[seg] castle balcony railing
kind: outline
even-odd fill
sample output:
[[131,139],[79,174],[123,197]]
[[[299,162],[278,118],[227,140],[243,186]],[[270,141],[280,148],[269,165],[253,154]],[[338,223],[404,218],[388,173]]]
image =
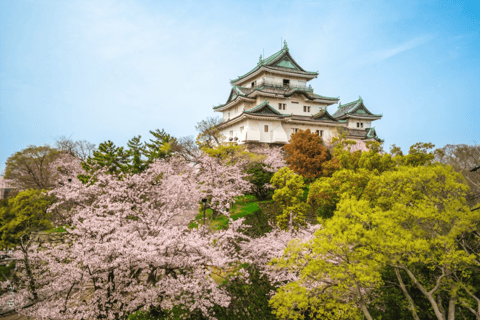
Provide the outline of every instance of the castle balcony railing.
[[298,89],[307,92],[312,92],[313,94],[313,89],[310,84],[308,87],[306,84],[297,83],[285,84],[284,84],[276,82],[264,80],[263,80],[256,83],[255,87],[263,87],[272,89],[288,91],[294,89]]

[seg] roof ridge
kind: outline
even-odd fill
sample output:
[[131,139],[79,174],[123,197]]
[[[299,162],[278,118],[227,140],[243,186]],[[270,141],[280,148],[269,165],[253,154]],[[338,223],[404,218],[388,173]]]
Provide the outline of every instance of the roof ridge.
[[363,102],[364,101],[360,98],[361,99],[358,99],[348,103],[341,105],[343,104],[339,103],[339,108],[342,107],[348,106],[355,103],[355,104],[359,102]]
[[341,97],[330,97],[321,95],[314,93],[313,94],[313,95],[324,98],[331,99],[337,99],[337,100]]
[[[285,53],[289,55],[289,59],[293,60],[292,61],[299,69],[298,71],[302,73],[310,74],[314,75],[318,75],[318,70],[317,72],[309,71],[304,70],[290,55],[289,53],[289,49],[287,44],[285,40],[284,42],[284,46],[279,50],[266,58],[264,58],[261,54],[258,61],[255,67],[246,73],[242,75],[230,80],[231,83],[236,82],[240,80],[257,71],[259,68],[264,67],[268,67],[267,65],[271,63],[276,60],[279,56]],[[269,66],[272,67],[277,67],[275,66]]]
[[279,115],[283,115],[275,109],[269,104],[268,99],[264,99],[266,100],[262,102],[262,103],[248,110],[244,110],[243,113],[252,113],[260,109],[265,106],[266,106],[274,113]]

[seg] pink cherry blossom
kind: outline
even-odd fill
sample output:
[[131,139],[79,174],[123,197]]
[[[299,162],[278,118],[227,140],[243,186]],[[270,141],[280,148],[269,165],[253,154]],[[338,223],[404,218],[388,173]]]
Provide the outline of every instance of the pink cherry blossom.
[[[221,208],[238,196],[249,190],[250,186],[239,166],[222,166],[214,159],[202,156],[194,166],[178,158],[155,162],[142,174],[124,175],[121,179],[102,170],[95,172],[86,184],[74,179],[66,182],[50,192],[59,200],[49,210],[60,210],[71,227],[66,229],[72,241],[54,247],[32,248],[29,257],[36,283],[37,301],[33,296],[25,277],[17,287],[14,297],[17,311],[26,315],[42,318],[69,319],[125,319],[130,313],[153,306],[168,309],[179,304],[191,310],[200,310],[207,318],[215,319],[209,310],[215,304],[226,307],[230,299],[224,290],[218,287],[209,275],[210,267],[227,268],[240,259],[232,244],[235,238],[243,236],[237,231],[243,220],[230,221],[230,229],[212,234],[199,230],[172,226],[170,222],[175,217],[198,203],[205,196],[211,197],[212,205]],[[63,162],[71,165],[64,176],[77,173],[78,167],[73,160]],[[19,309],[29,301],[35,301],[34,305],[26,309]],[[12,299],[4,295],[0,300]]]

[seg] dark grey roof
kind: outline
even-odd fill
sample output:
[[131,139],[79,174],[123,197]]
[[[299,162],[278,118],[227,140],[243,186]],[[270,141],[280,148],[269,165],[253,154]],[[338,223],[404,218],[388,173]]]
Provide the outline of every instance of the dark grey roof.
[[328,113],[327,109],[324,109],[319,112],[311,116],[315,119],[317,120],[330,121],[336,122],[340,121],[338,120]]
[[244,78],[253,73],[259,69],[263,66],[268,67],[274,69],[293,71],[300,73],[312,75],[312,77],[318,76],[318,72],[312,72],[304,70],[293,58],[290,54],[286,41],[283,48],[279,51],[264,59],[263,60],[261,55],[260,58],[256,66],[251,70],[245,74],[236,78],[236,79],[230,81],[232,84]]
[[337,110],[333,115],[333,117],[338,118],[346,117],[354,115],[354,114],[358,116],[365,117],[370,117],[375,118],[382,117],[382,115],[377,115],[370,112],[365,106],[361,97],[357,100],[343,105],[339,104],[339,106]]
[[256,106],[251,109],[244,111],[244,113],[251,114],[269,114],[282,115],[281,113],[276,110],[276,109],[269,105],[269,104],[266,98],[265,101],[262,103]]
[[359,129],[346,128],[346,135],[351,136],[362,139],[373,139],[380,142],[384,141],[378,137],[375,130],[375,127],[371,127],[373,128]]

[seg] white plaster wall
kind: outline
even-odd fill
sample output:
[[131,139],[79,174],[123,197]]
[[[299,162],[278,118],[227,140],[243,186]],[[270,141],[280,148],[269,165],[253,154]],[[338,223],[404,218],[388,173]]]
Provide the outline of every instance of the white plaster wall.
[[[235,137],[239,137],[240,133],[240,126],[242,126],[238,123],[234,124],[234,125],[224,129],[219,132],[223,135],[224,135],[225,139],[224,142],[229,142],[229,138],[231,137],[233,138]],[[230,131],[232,131],[232,134],[230,134]]]
[[[252,140],[255,136],[259,138],[255,141],[267,143],[278,142],[287,142],[290,140],[292,133],[292,128],[297,128],[300,130],[310,129],[311,132],[316,132],[316,130],[323,130],[322,139],[328,143],[335,136],[336,132],[335,127],[307,124],[283,123],[279,121],[262,120],[244,119],[244,120],[235,124],[229,128],[221,130],[220,133],[224,135],[226,139],[225,142],[229,142],[230,137],[234,138],[237,137],[237,141],[233,140],[232,142],[236,142],[242,145],[246,132],[248,140]],[[285,132],[285,141],[273,141],[275,133],[277,135],[277,139],[282,136],[282,131]],[[264,125],[268,125],[268,132],[264,132]],[[240,132],[240,127],[244,127],[243,132]],[[232,134],[229,133],[233,130]]]
[[[371,121],[367,121],[362,119],[363,120],[357,119],[349,119],[348,122],[348,128],[360,129],[371,128]],[[357,128],[357,124],[358,122],[363,123],[363,128]]]
[[307,85],[308,87],[308,82],[303,78],[292,76],[283,75],[285,76],[275,75],[268,73],[263,72],[257,76],[246,81],[240,83],[239,86],[245,87],[247,88],[251,88],[251,83],[255,81],[257,81],[257,86],[259,85],[265,80],[271,83],[274,83],[278,85],[283,85],[283,79],[289,79],[290,81],[290,85],[293,86],[303,86]]
[[[276,136],[276,140],[281,140],[276,142],[288,142],[288,136],[285,131],[280,121],[260,120],[247,119],[249,120],[244,120],[240,123],[236,124],[230,128],[222,130],[221,133],[224,134],[227,139],[226,141],[229,141],[228,137],[238,137],[237,143],[242,143],[245,138],[250,141],[253,139],[255,141],[267,143],[272,143],[274,138],[274,132]],[[268,125],[268,132],[264,132],[264,125]],[[243,132],[240,132],[240,126],[244,126]],[[230,135],[230,131],[233,131],[233,135]],[[245,137],[245,132],[247,134]]]
[[287,123],[283,125],[287,134],[289,140],[290,138],[293,133],[292,129],[294,128],[298,128],[300,130],[305,130],[310,129],[311,132],[316,132],[316,130],[323,130],[323,132],[322,139],[325,141],[329,141],[335,136],[336,130],[334,127],[324,126],[318,125],[318,126],[307,124],[306,124]]
[[228,115],[230,112],[230,119],[231,119],[239,115],[243,112],[246,103],[243,101],[238,103],[233,107],[229,108],[229,109],[222,112],[223,114],[223,120],[226,121],[228,120]]
[[[256,105],[263,103],[266,99],[273,108],[284,114],[290,114],[301,115],[306,116],[315,114],[326,107],[325,103],[324,105],[317,102],[309,101],[310,100],[305,101],[305,99],[301,97],[295,96],[285,99],[281,98],[277,98],[257,96],[256,100]],[[286,104],[285,110],[278,110],[278,103]],[[310,112],[304,112],[303,106],[310,106]],[[298,104],[291,102],[298,102]]]

